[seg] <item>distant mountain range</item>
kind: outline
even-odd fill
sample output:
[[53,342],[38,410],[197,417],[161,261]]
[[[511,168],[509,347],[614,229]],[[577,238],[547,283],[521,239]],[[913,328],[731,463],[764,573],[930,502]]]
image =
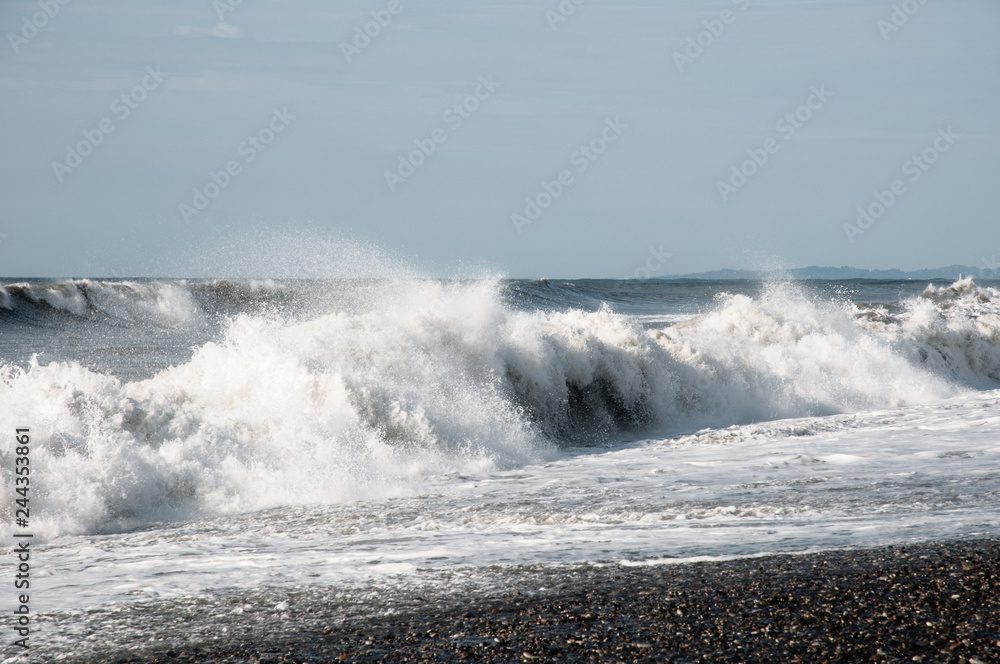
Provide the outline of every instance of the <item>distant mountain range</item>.
[[889,280],[925,280],[942,279],[951,280],[970,275],[988,279],[1000,279],[1000,271],[961,265],[951,265],[946,267],[908,271],[894,269],[884,270],[865,270],[846,266],[838,267],[820,267],[814,266],[785,270],[744,270],[724,269],[690,274],[659,277],[661,279],[690,279],[723,280],[789,278],[800,280],[816,279],[825,280],[866,279]]

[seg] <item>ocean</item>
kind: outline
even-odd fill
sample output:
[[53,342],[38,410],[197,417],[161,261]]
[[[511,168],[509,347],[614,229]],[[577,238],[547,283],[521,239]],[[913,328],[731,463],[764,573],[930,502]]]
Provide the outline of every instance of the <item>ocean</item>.
[[[393,594],[441,584],[470,593],[510,566],[557,570],[608,564],[643,565],[1000,535],[1000,283],[985,281],[661,281],[372,278],[315,280],[3,280],[0,290],[0,547],[11,553],[17,532],[33,535],[30,586],[39,658],[79,655],[117,638],[126,649],[157,638],[154,625],[114,623],[114,613],[126,607],[208,602],[216,612],[242,614],[248,593],[323,587],[345,593],[379,591],[361,611],[389,611]],[[16,429],[30,430],[30,526],[16,526]],[[13,589],[0,598],[6,612],[15,608]]]

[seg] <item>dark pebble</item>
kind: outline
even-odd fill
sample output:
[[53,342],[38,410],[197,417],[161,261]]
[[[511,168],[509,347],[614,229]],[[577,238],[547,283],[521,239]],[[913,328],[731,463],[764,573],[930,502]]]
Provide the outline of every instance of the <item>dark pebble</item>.
[[[432,596],[423,588],[406,611],[387,616],[356,615],[346,620],[329,616],[333,600],[317,591],[285,598],[295,607],[294,616],[279,634],[226,619],[227,632],[177,650],[92,653],[83,661],[264,663],[269,662],[803,662],[951,662],[957,664],[1000,662],[1000,540],[975,540],[676,565],[541,568],[493,571],[504,590],[485,597]],[[202,616],[211,628],[212,615]]]

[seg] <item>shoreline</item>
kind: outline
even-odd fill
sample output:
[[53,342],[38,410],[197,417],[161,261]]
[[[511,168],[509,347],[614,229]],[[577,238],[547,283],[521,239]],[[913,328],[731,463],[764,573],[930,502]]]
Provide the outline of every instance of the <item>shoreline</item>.
[[[282,621],[252,619],[241,611],[208,611],[212,603],[204,600],[181,611],[164,611],[171,602],[129,608],[120,619],[136,621],[155,612],[166,635],[198,619],[200,636],[182,644],[90,653],[84,662],[339,662],[418,661],[521,662],[535,661],[660,662],[952,662],[968,664],[1000,662],[1000,539],[990,538],[676,564],[587,566],[483,570],[491,578],[490,589],[480,596],[446,589],[435,596],[423,590],[400,590],[401,599],[368,595],[366,607],[390,607],[391,614],[343,610],[352,600],[328,587],[283,592],[272,589],[255,596],[261,604],[284,611]],[[229,607],[254,595],[247,593],[226,600]]]

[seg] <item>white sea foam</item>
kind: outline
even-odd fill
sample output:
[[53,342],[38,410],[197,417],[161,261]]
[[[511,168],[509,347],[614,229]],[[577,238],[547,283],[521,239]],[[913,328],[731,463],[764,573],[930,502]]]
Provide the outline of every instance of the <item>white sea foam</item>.
[[[346,504],[283,507],[265,511],[167,524],[124,534],[61,539],[37,551],[45,563],[33,584],[42,611],[184,596],[203,598],[211,589],[283,587],[322,584],[350,592],[354,582],[380,578],[390,587],[407,583],[439,585],[494,565],[659,562],[932,540],[1000,533],[1000,413],[997,409],[1000,390],[965,395],[927,405],[858,414],[788,420],[715,429],[666,440],[639,441],[609,449],[579,448],[562,451],[555,460],[506,471],[427,479],[422,495]],[[52,636],[73,634],[61,626]],[[91,621],[89,613],[73,620]]]
[[[246,314],[234,317],[223,339],[196,348],[190,360],[143,381],[127,382],[67,362],[4,368],[0,394],[0,426],[32,426],[36,530],[40,536],[114,531],[148,523],[304,504],[328,504],[420,494],[438,477],[512,469],[554,457],[557,444],[609,441],[756,421],[852,412],[928,403],[1000,380],[999,292],[963,281],[904,303],[898,312],[863,312],[846,303],[814,300],[790,286],[774,286],[760,297],[722,296],[713,312],[663,330],[646,331],[638,321],[611,311],[518,312],[501,304],[497,282],[446,283],[410,280],[369,287],[361,300],[305,321]],[[10,516],[13,503],[12,442],[3,438],[0,456],[5,488],[0,513]],[[152,314],[182,319],[192,311],[176,293],[163,295]]]

